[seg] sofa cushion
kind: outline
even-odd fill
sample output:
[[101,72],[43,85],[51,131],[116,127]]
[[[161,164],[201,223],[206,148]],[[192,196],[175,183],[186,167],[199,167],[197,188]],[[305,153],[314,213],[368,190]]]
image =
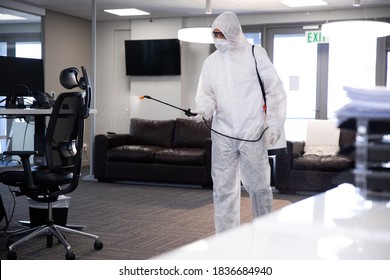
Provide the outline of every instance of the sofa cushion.
[[156,152],[154,156],[155,156],[155,163],[165,163],[179,165],[204,165],[205,163],[204,157],[205,157],[204,153],[204,149],[198,148],[176,148],[172,149],[164,149]]
[[341,156],[323,155],[306,154],[293,160],[294,169],[300,170],[323,171],[337,172],[353,168],[354,162],[349,159],[345,157]]
[[133,140],[133,144],[146,145],[151,145],[167,147],[172,147],[172,141],[175,124],[175,120],[148,120],[136,118],[132,118],[130,124],[130,134]]
[[337,126],[336,122],[328,120],[311,120],[307,122],[305,143],[304,152],[305,154],[326,155],[336,155],[339,150],[339,140],[340,130]]
[[203,148],[205,144],[205,139],[210,138],[210,130],[206,126],[204,122],[196,123],[190,120],[178,118],[176,120],[175,131],[173,139],[173,147],[194,147]]
[[154,153],[165,148],[157,146],[130,145],[124,145],[120,146],[114,148],[107,151],[107,161],[126,162],[146,162],[150,163],[154,162]]
[[337,155],[338,151],[339,151],[339,147],[338,145],[326,144],[305,144],[305,149],[304,151],[305,155],[312,155],[310,154],[319,155]]

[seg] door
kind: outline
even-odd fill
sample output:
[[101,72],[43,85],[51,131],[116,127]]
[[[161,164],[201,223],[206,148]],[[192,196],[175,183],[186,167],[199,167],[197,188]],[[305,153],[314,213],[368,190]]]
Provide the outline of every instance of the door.
[[318,76],[318,63],[322,61],[318,59],[318,44],[310,43],[306,42],[305,32],[303,28],[288,28],[274,29],[270,28],[267,33],[268,37],[266,44],[268,53],[280,77],[283,82],[287,97],[287,116],[285,128],[287,139],[304,139],[305,133],[306,121],[310,119],[320,118],[320,110],[323,106],[320,101],[322,100],[318,92],[321,88],[317,82]]
[[357,40],[353,40],[349,38],[330,38],[329,49],[329,60],[328,101],[328,118],[336,118],[337,110],[350,101],[342,87],[346,86],[364,88],[374,87],[376,83],[377,43],[377,38],[360,38]]

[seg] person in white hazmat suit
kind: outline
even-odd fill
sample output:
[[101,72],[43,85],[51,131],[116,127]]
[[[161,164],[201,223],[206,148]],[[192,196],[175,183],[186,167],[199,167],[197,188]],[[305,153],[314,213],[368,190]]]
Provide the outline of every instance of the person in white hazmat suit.
[[268,159],[267,144],[274,145],[280,137],[284,124],[286,112],[286,95],[281,81],[274,67],[263,48],[259,46],[255,46],[255,55],[259,72],[265,87],[267,111],[263,109],[264,102],[256,70],[251,44],[246,40],[236,14],[232,12],[225,12],[217,17],[211,26],[217,50],[204,61],[200,76],[197,94],[195,100],[197,108],[191,112],[197,114],[190,118],[196,122],[212,119],[212,129],[229,136],[242,139],[257,139],[268,125],[268,137],[262,137],[258,142],[250,142],[229,138],[216,133],[212,133],[212,170],[215,230],[218,233],[240,225],[240,205],[241,183],[250,195],[253,216],[258,217],[271,211],[273,198],[272,190],[270,186],[270,167]]

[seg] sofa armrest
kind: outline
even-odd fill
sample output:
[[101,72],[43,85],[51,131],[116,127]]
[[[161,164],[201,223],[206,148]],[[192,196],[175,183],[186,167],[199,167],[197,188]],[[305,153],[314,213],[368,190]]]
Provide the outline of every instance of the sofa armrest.
[[95,178],[102,179],[106,178],[106,171],[107,151],[115,147],[131,143],[131,139],[129,134],[111,134],[103,135],[105,134],[100,134],[95,136],[94,146],[93,151],[94,149],[93,165]]
[[286,141],[287,147],[287,153],[280,154],[275,156],[274,165],[275,163],[274,170],[275,174],[274,175],[274,183],[277,189],[278,188],[285,183],[283,182],[288,179],[289,174],[290,174],[293,167],[293,146],[294,142],[290,141]]
[[206,138],[204,147],[205,149],[205,156],[206,176],[205,180],[206,182],[206,188],[213,188],[213,181],[211,177],[211,149],[212,143],[211,138]]
[[96,135],[95,138],[95,142],[98,141],[98,145],[106,151],[115,147],[121,146],[123,145],[132,144],[131,137],[129,134],[108,134],[104,135],[102,134],[100,135]]
[[206,138],[205,141],[205,166],[206,170],[205,175],[206,176],[205,180],[206,184],[206,188],[212,188],[213,184],[211,176],[211,157],[212,143],[211,138]]
[[302,156],[304,154],[305,142],[303,141],[290,141],[291,145],[290,150],[288,152],[292,157],[293,159]]
[[287,153],[285,154],[279,155],[274,159],[280,163],[276,163],[276,168],[280,170],[279,173],[289,173],[292,168],[293,170],[293,160],[303,155],[304,154],[304,150],[305,142],[303,141],[290,141],[286,140],[287,148]]

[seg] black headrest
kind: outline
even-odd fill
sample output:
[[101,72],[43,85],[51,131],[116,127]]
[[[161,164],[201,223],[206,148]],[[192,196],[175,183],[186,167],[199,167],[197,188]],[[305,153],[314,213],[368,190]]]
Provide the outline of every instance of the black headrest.
[[67,89],[72,89],[76,87],[80,87],[78,76],[79,70],[75,67],[69,67],[71,68],[67,68],[61,71],[59,79],[62,86]]

